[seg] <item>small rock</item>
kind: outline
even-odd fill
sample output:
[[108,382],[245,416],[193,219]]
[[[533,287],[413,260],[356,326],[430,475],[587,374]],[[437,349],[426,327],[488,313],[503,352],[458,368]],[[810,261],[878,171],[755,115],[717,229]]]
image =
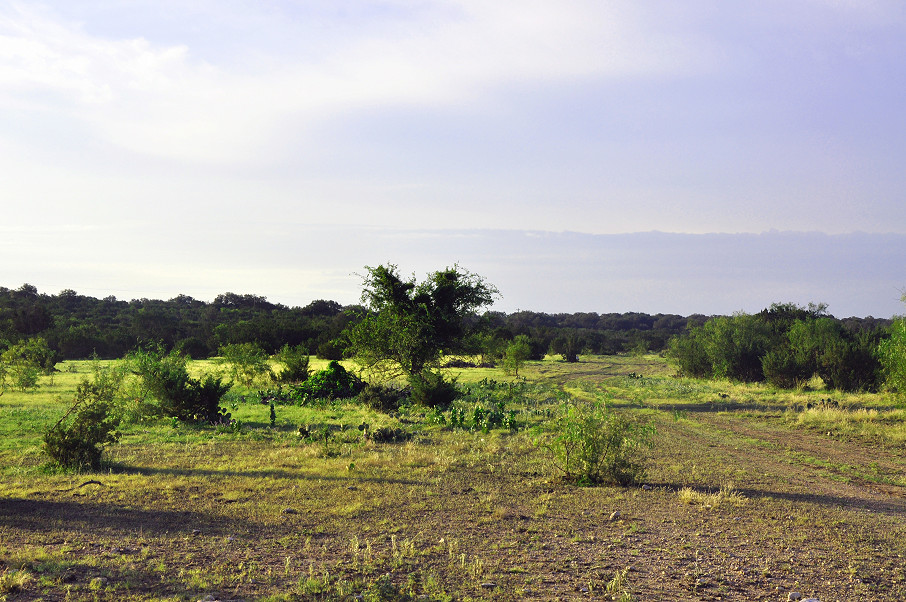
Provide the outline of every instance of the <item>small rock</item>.
[[298,514],[298,511],[292,508],[287,507],[289,508],[284,508],[282,511],[283,514]]
[[641,486],[643,490],[648,491],[652,490],[652,488],[650,485],[646,484],[645,484]]
[[619,510],[612,512],[609,517],[610,522],[611,521],[615,521],[621,519],[621,514]]
[[797,592],[793,591],[795,592],[790,592],[787,597],[787,600],[791,602],[801,600],[803,597],[801,593]]
[[481,584],[481,588],[486,589],[492,589],[497,587],[496,583],[492,582],[486,582]]
[[357,487],[353,486],[349,486],[348,485],[347,490],[352,491],[356,491],[357,489]]
[[192,535],[195,536],[199,536],[201,533],[202,532],[198,529],[194,529],[192,532]]

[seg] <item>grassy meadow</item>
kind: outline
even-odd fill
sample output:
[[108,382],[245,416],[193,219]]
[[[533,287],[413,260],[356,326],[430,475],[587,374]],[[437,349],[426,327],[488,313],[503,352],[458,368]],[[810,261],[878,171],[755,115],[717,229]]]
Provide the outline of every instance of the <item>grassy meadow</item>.
[[[7,391],[0,399],[0,600],[786,600],[791,591],[823,600],[906,600],[906,402],[888,394],[847,394],[822,390],[820,381],[795,392],[759,385],[679,378],[661,356],[586,356],[572,365],[553,358],[525,364],[518,379],[490,367],[447,370],[470,395],[459,403],[467,415],[478,404],[502,403],[515,419],[515,428],[468,429],[442,424],[422,408],[406,407],[388,416],[351,402],[326,402],[316,407],[274,406],[259,403],[253,389],[233,388],[223,401],[233,425],[195,426],[168,420],[126,420],[101,472],[76,474],[51,468],[41,446],[44,431],[64,414],[81,379],[91,376],[92,362],[65,362],[33,392]],[[602,403],[656,426],[646,477],[636,485],[583,487],[565,482],[545,444],[566,400]],[[197,375],[220,369],[214,361],[196,361],[190,368]],[[312,370],[327,365],[313,358]]]

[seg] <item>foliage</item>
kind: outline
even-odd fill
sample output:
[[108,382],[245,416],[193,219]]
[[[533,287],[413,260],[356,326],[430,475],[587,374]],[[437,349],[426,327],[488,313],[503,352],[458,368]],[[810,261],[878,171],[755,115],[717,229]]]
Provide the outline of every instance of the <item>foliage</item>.
[[414,404],[426,407],[445,409],[450,406],[459,396],[459,391],[456,386],[455,380],[449,381],[445,380],[443,374],[438,371],[426,370],[418,374],[410,375],[409,382],[411,393],[411,400]]
[[526,335],[518,335],[506,348],[504,363],[504,369],[515,376],[518,376],[519,370],[529,358],[532,352],[529,337]]
[[700,327],[690,327],[687,333],[683,336],[675,336],[669,341],[667,355],[676,365],[679,372],[686,376],[697,378],[704,378],[712,376],[712,368],[705,345],[704,330]]
[[442,353],[455,353],[463,349],[470,329],[465,320],[477,309],[490,304],[498,293],[497,289],[478,276],[461,269],[457,266],[430,274],[424,282],[417,283],[414,278],[402,280],[395,265],[367,267],[362,296],[367,311],[358,313],[358,321],[346,329],[351,353],[369,369],[385,374],[400,373],[414,377],[437,365]]
[[45,432],[43,449],[53,462],[67,469],[97,469],[100,465],[103,452],[105,447],[118,441],[120,434],[116,431],[120,420],[115,407],[115,398],[122,380],[96,371],[94,381],[83,380],[77,387],[74,403],[59,421]]
[[[906,317],[900,317],[890,326],[889,337],[881,341],[878,348],[878,354],[882,367],[884,380],[889,388],[900,393],[906,392]],[[903,301],[906,302],[906,294]]]
[[276,374],[276,381],[283,383],[299,383],[307,380],[309,373],[309,356],[301,346],[291,347],[286,343],[275,356],[275,359],[283,364],[284,368]]
[[258,343],[252,342],[228,344],[220,347],[219,352],[222,362],[228,366],[228,370],[232,379],[248,387],[252,386],[255,382],[271,376],[271,370],[268,361],[268,356]]
[[645,450],[653,446],[654,427],[627,414],[609,411],[603,404],[579,405],[568,401],[563,406],[556,422],[554,435],[542,444],[552,453],[554,464],[568,481],[583,485],[610,483],[625,486],[639,481],[645,477],[647,460]]
[[473,431],[479,430],[482,432],[487,433],[496,428],[500,428],[508,430],[516,430],[518,426],[516,410],[506,410],[504,400],[500,399],[492,402],[478,401],[471,405],[457,405],[450,408],[448,412],[444,412],[437,408],[426,417],[430,423]]
[[229,420],[230,414],[220,407],[221,400],[232,386],[223,382],[221,377],[210,374],[201,379],[196,379],[189,376],[187,368],[188,358],[176,350],[166,353],[158,346],[134,351],[128,358],[133,370],[141,379],[143,393],[151,396],[157,400],[159,414],[187,422],[200,421],[212,423],[225,422]]
[[306,381],[295,387],[296,393],[312,398],[343,399],[355,397],[363,386],[360,380],[353,374],[348,371],[337,361],[331,361],[326,368],[314,373]]
[[552,353],[561,355],[564,361],[571,363],[578,362],[578,355],[583,350],[584,342],[579,334],[575,331],[569,331],[559,336],[552,341],[551,346]]
[[702,325],[690,328],[687,335],[670,340],[668,355],[682,374],[695,377],[724,378],[745,382],[767,381],[776,386],[786,388],[797,387],[815,375],[820,376],[827,387],[847,391],[874,390],[878,386],[880,365],[875,353],[879,333],[871,330],[853,331],[837,319],[823,315],[824,306],[811,304],[807,309],[790,304],[776,304],[756,315],[739,314],[712,318]]
[[12,345],[0,354],[0,394],[8,382],[21,391],[33,390],[38,388],[38,379],[41,374],[53,374],[56,354],[48,347],[46,340],[40,337],[34,337]]
[[404,389],[376,384],[366,383],[358,395],[358,402],[377,411],[387,413],[398,410],[401,404],[407,400],[409,393],[406,389]]

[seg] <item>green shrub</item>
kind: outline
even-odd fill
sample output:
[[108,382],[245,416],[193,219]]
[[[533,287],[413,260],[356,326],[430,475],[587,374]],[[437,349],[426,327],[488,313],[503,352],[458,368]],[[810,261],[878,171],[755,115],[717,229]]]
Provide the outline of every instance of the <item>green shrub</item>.
[[320,343],[317,348],[317,357],[323,359],[335,361],[342,360],[345,352],[345,345],[343,341],[335,338],[334,340],[326,341]]
[[552,454],[554,464],[567,481],[582,485],[609,483],[625,486],[642,480],[646,474],[647,458],[646,450],[653,445],[654,428],[642,421],[632,418],[629,414],[612,412],[600,404],[582,406],[567,402],[555,424],[556,432],[550,439],[542,443]]
[[116,430],[120,422],[113,402],[117,390],[108,383],[101,381],[89,382],[86,378],[77,387],[75,402],[58,422],[46,431],[43,440],[43,449],[53,462],[62,467],[75,470],[96,469],[100,466],[104,448],[108,445],[118,441],[120,435]]
[[814,373],[814,366],[799,359],[788,345],[785,345],[768,351],[762,359],[763,372],[768,383],[780,388],[792,389],[809,380]]
[[429,370],[426,370],[418,374],[408,377],[411,390],[411,399],[414,404],[426,407],[446,409],[459,397],[459,391],[454,381],[446,381],[442,373]]
[[280,372],[276,374],[276,380],[281,383],[298,383],[303,382],[309,378],[309,356],[301,346],[291,347],[286,343],[275,356],[276,360],[282,363],[284,367]]
[[187,366],[188,358],[175,350],[165,354],[159,346],[155,348],[135,350],[128,358],[134,372],[139,375],[142,385],[140,394],[151,396],[157,400],[156,413],[188,422],[193,421],[201,421],[215,423],[228,421],[231,416],[220,407],[221,398],[231,389],[231,384],[224,384],[220,376],[207,375],[202,380],[189,377]]
[[22,392],[38,389],[38,381],[41,374],[49,375],[54,373],[55,353],[49,348],[45,339],[39,337],[26,340],[12,345],[0,354],[0,394],[9,383]]
[[250,387],[257,381],[266,380],[272,376],[267,354],[257,343],[248,342],[225,345],[219,348],[220,361],[226,365],[233,380]]
[[[906,393],[906,317],[899,317],[892,324],[889,331],[889,337],[881,341],[878,347],[878,356],[881,362],[884,379],[889,388],[900,393]],[[906,302],[906,295],[904,295],[904,302]]]
[[363,386],[362,382],[354,375],[346,370],[340,363],[334,360],[329,363],[328,367],[315,373],[295,388],[297,392],[313,398],[342,399],[355,397]]
[[402,402],[408,398],[408,392],[404,389],[373,384],[366,384],[359,394],[357,399],[360,403],[377,411],[387,413],[398,410]]

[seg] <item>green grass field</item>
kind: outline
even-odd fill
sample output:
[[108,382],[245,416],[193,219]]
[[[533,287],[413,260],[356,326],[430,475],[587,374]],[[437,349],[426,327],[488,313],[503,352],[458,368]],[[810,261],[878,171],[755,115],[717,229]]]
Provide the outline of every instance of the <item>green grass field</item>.
[[[110,448],[107,468],[94,474],[71,474],[51,468],[41,449],[42,432],[63,414],[80,379],[91,375],[91,362],[66,362],[33,393],[5,392],[0,401],[0,596],[12,600],[520,600],[524,599],[781,600],[794,590],[825,600],[906,600],[906,473],[903,401],[890,395],[852,395],[820,390],[782,391],[763,386],[682,379],[658,356],[583,357],[576,365],[551,359],[527,364],[517,380],[491,368],[448,371],[476,395],[492,395],[480,384],[490,379],[513,386],[494,389],[516,413],[518,429],[467,430],[436,424],[422,408],[408,408],[389,416],[349,403],[328,403],[319,408],[278,405],[272,427],[269,406],[254,402],[251,390],[233,389],[223,402],[238,424],[232,428],[186,425],[164,420],[124,422],[121,441]],[[618,411],[646,418],[658,428],[645,487],[577,487],[564,482],[539,441],[546,435],[566,399],[603,402]],[[362,424],[406,433],[401,440],[381,442],[363,436]],[[299,436],[299,426],[331,433],[327,439]],[[216,362],[192,363],[195,375],[218,369]]]

